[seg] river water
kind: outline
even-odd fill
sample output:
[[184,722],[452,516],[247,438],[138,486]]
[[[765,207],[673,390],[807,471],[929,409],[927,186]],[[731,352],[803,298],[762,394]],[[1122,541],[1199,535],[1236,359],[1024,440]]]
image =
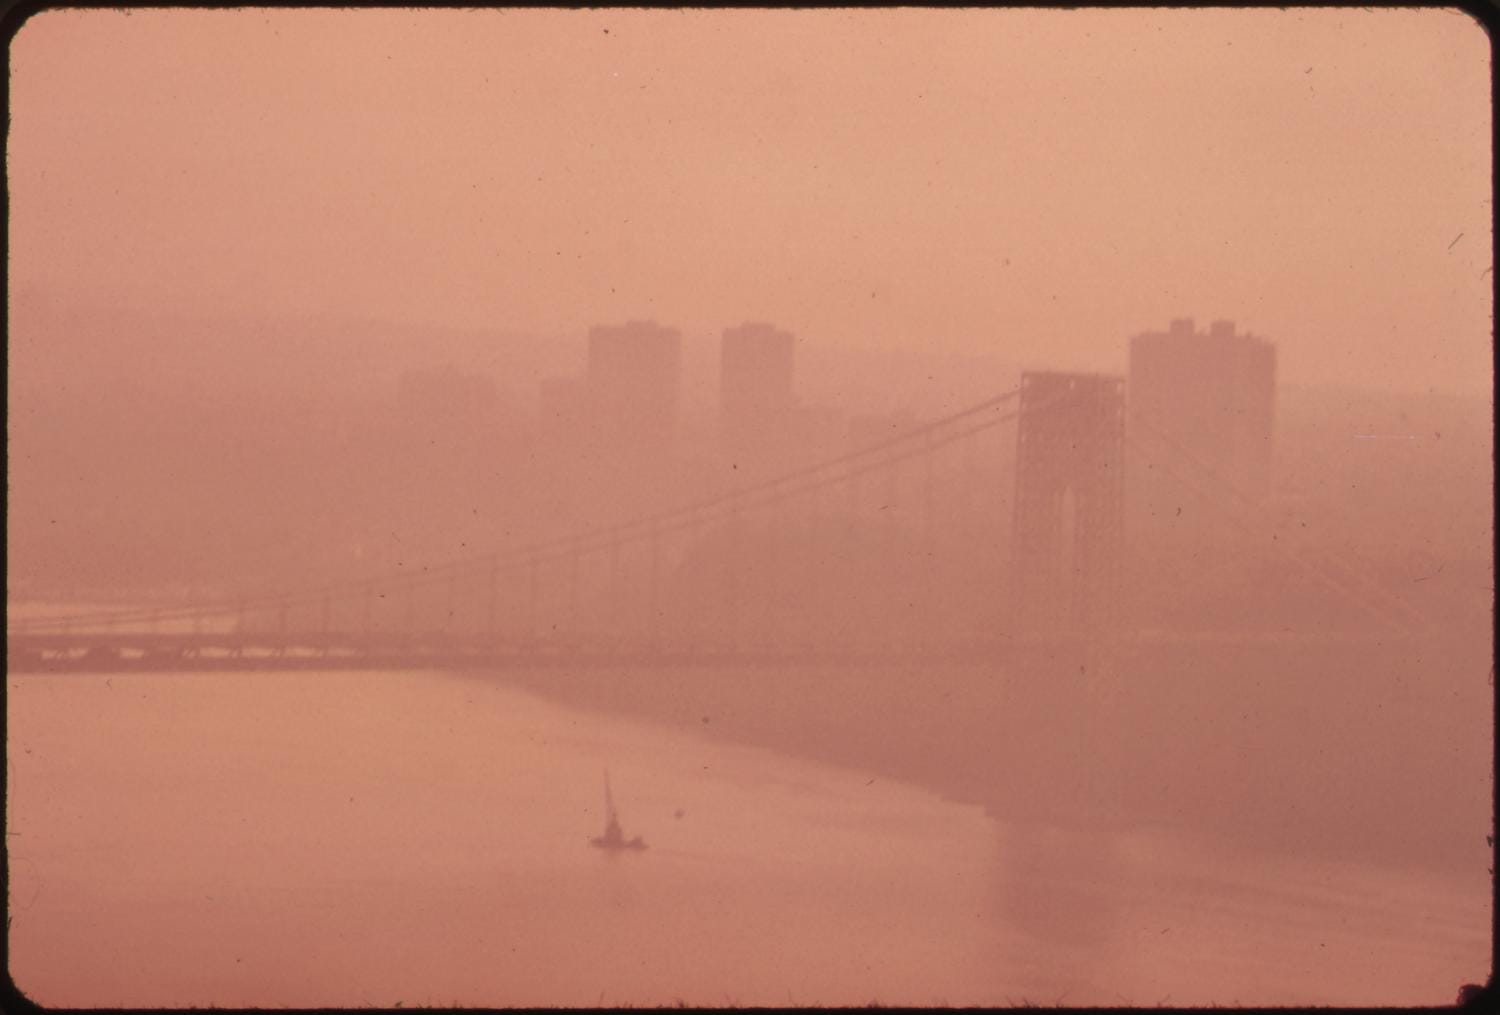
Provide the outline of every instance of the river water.
[[[1102,837],[1006,823],[908,784],[718,739],[707,732],[570,708],[498,682],[440,673],[308,672],[9,676],[7,764],[11,974],[22,990],[44,1006],[204,1006],[786,1004],[1443,1004],[1489,969],[1490,887],[1484,870],[1444,873],[1272,855],[1147,828]],[[608,768],[626,833],[647,839],[647,851],[612,856],[587,845],[603,826],[603,771]]]

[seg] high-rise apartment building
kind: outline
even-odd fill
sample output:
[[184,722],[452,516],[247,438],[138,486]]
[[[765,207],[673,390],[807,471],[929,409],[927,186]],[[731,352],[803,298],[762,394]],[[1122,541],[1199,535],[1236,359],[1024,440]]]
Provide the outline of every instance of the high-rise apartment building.
[[1214,499],[1258,505],[1271,495],[1276,359],[1274,345],[1265,339],[1236,330],[1232,321],[1214,321],[1206,333],[1195,331],[1193,319],[1177,319],[1167,331],[1139,334],[1130,341],[1128,392],[1132,454],[1131,525],[1142,535],[1161,534],[1176,528],[1195,528],[1190,519],[1179,523],[1185,509],[1206,519],[1215,511]]
[[742,455],[773,447],[784,439],[797,406],[793,391],[795,338],[791,333],[761,322],[751,322],[723,330],[721,345],[721,423],[726,450],[733,455]]

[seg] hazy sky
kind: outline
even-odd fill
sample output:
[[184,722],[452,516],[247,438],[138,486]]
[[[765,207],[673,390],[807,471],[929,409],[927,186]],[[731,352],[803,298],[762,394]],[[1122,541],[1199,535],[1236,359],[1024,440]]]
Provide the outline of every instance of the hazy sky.
[[1177,316],[1228,317],[1280,344],[1284,380],[1421,388],[1487,388],[1491,378],[1489,44],[1481,27],[1457,11],[1170,11],[52,11],[33,17],[14,38],[10,172],[12,285],[195,313],[316,313],[576,335],[592,323],[650,316],[706,336],[749,317],[773,320],[811,341],[924,345],[1038,365],[1119,368],[1126,336]]

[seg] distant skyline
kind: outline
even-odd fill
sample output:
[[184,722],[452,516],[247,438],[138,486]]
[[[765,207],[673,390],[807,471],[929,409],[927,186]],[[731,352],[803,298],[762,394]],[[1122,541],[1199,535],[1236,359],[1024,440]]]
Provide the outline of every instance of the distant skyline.
[[1072,369],[1123,369],[1127,339],[1177,317],[1226,318],[1277,343],[1284,383],[1475,392],[1492,384],[1488,36],[1457,10],[509,11],[47,11],[33,17],[12,40],[11,287],[191,315],[343,317],[553,335],[571,342],[596,323],[647,317],[681,329],[688,344],[748,319],[768,319],[816,345],[910,349]]

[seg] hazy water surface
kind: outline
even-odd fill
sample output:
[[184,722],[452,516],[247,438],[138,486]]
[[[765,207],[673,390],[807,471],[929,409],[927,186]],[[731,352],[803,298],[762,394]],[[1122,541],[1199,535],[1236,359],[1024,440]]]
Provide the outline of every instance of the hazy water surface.
[[[1488,884],[1353,865],[1288,861],[1147,831],[1103,841],[1055,830],[1014,828],[910,786],[670,729],[567,709],[493,682],[426,673],[224,674],[10,677],[8,752],[12,975],[43,1005],[495,1005],[893,1003],[1448,1003],[1461,982],[1483,979],[1489,952]],[[587,846],[602,825],[602,771],[609,768],[627,835],[643,834],[651,849],[614,857]]]

